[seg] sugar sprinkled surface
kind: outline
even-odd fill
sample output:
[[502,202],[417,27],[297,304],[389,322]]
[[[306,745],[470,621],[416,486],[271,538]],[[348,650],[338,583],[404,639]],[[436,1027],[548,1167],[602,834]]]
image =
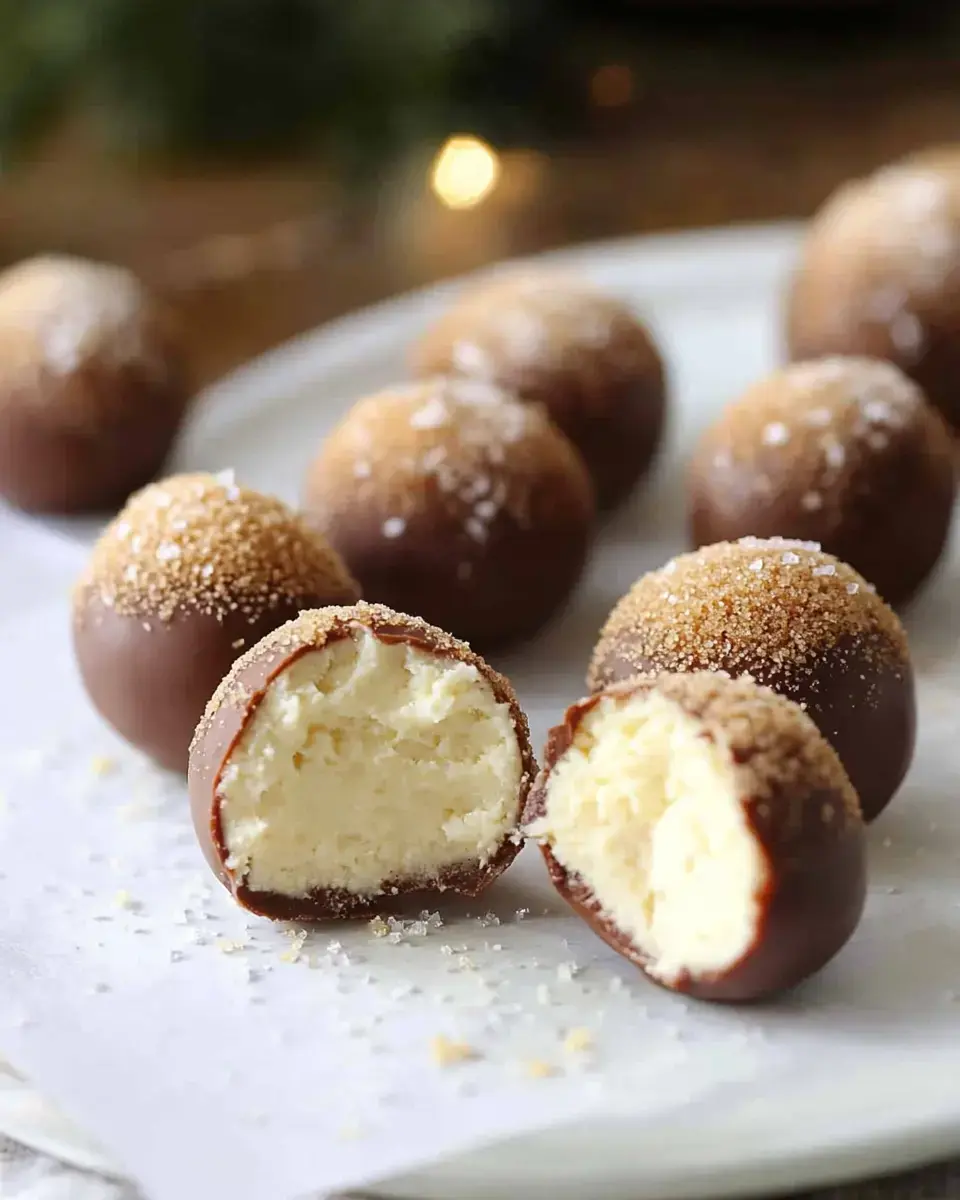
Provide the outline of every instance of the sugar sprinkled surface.
[[[597,645],[589,674],[592,688],[604,684],[611,663],[624,657],[640,670],[722,669],[736,673],[750,670],[760,654],[765,661],[769,680],[785,691],[809,678],[819,657],[834,646],[853,643],[867,660],[894,666],[907,660],[906,635],[896,615],[868,589],[859,575],[812,544],[779,539],[745,538],[736,543],[722,543],[676,558],[668,577],[662,569],[643,576],[613,610]],[[679,598],[671,605],[663,597],[667,590]],[[762,556],[763,571],[751,567]]]
[[841,521],[848,498],[883,488],[890,472],[896,472],[898,460],[886,452],[893,445],[928,457],[949,454],[948,436],[916,385],[894,365],[869,358],[835,356],[788,365],[756,383],[724,411],[704,435],[695,454],[693,472],[709,489],[724,490],[733,475],[739,492],[746,490],[757,504],[789,506],[791,496],[801,514],[823,514],[817,519],[824,530]]
[[482,557],[493,528],[503,522],[528,529],[536,515],[550,510],[543,497],[569,495],[585,510],[591,506],[590,484],[579,458],[538,407],[518,402],[508,394],[479,380],[435,378],[377,393],[358,402],[327,439],[311,473],[308,489],[309,505],[323,525],[362,506],[365,514],[378,521],[383,538],[397,539],[413,528],[420,515],[440,516],[460,535],[463,559],[459,565],[461,578],[468,579],[472,562]]
[[78,586],[78,595],[90,593],[119,615],[170,619],[179,611],[194,611],[219,616],[238,607],[253,618],[281,602],[308,597],[328,597],[333,602],[354,599],[358,593],[338,557],[321,536],[312,531],[281,501],[236,485],[231,478],[200,474],[176,476],[153,484],[135,494],[97,542]]

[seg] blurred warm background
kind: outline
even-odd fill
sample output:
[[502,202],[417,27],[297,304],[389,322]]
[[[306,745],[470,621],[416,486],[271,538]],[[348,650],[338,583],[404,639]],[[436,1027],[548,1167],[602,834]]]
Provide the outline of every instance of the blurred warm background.
[[194,358],[204,380],[303,329],[386,295],[499,258],[575,241],[719,223],[804,217],[842,180],[923,145],[960,139],[960,7],[954,3],[774,0],[650,3],[640,0],[151,0],[0,0],[0,266],[37,251],[58,250],[127,263],[169,294],[187,318]]

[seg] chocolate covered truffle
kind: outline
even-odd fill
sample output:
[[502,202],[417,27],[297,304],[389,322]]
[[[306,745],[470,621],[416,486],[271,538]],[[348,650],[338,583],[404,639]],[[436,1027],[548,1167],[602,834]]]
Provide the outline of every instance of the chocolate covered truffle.
[[960,172],[919,163],[897,165],[846,185],[830,198],[812,222],[788,296],[787,339],[791,356],[798,360],[838,354],[883,358],[893,362],[917,382],[956,432],[960,426]]
[[308,607],[356,601],[359,591],[331,546],[280,501],[235,484],[232,471],[217,475],[184,475],[163,480],[137,493],[99,539],[74,594],[73,643],[83,682],[97,710],[124,737],[164,767],[184,771],[191,736],[208,700],[235,659],[263,636]]
[[915,593],[937,563],[948,535],[955,494],[952,438],[946,424],[914,383],[892,364],[870,359],[836,357],[791,365],[754,385],[716,421],[700,440],[689,471],[690,526],[695,546],[747,536],[779,535],[813,541],[860,572],[891,605],[901,605]]
[[535,769],[526,721],[508,682],[461,642],[417,619],[374,604],[309,611],[272,633],[237,661],[208,706],[191,747],[188,781],[195,826],[203,851],[220,880],[244,907],[276,920],[349,917],[388,907],[393,897],[449,890],[473,897],[487,887],[519,853],[518,823]]
[[525,810],[525,833],[539,841],[555,888],[603,939],[662,985],[706,1000],[751,1002],[795,986],[825,965],[847,942],[860,920],[866,893],[865,838],[857,797],[834,751],[798,706],[754,682],[701,673],[667,675],[613,687],[573,706],[550,735],[545,760]]
[[367,598],[413,614],[485,647],[533,634],[563,605],[583,571],[594,522],[594,500],[589,477],[576,451],[540,409],[519,403],[482,383],[437,378],[388,390],[360,401],[325,441],[305,480],[304,512],[341,553]]
[[46,257],[30,260],[0,274],[0,494],[15,505],[31,511],[69,513],[114,508],[157,473],[166,458],[185,411],[189,395],[179,346],[167,315],[128,270],[71,258]]
[[915,686],[905,632],[897,617],[857,572],[812,544],[782,539],[745,538],[735,543],[720,543],[674,559],[663,568],[642,577],[612,611],[594,651],[587,682],[593,691],[639,674],[709,670],[736,677],[749,676],[802,706],[836,751],[858,795],[865,820],[874,820],[898,790],[913,757],[916,721]]
[[648,469],[662,440],[666,405],[664,364],[647,329],[625,303],[563,273],[542,271],[499,274],[467,291],[425,334],[412,350],[412,366],[419,375],[451,374],[489,381],[510,390],[525,401],[540,404],[579,449],[592,475],[602,509],[621,502]]

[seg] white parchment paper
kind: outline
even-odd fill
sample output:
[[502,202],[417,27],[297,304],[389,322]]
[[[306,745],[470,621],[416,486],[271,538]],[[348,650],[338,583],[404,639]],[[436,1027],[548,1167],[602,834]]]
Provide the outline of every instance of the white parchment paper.
[[[871,831],[871,892],[866,917],[852,944],[821,976],[773,1007],[735,1010],[696,1005],[652,987],[591,935],[551,894],[537,853],[529,850],[478,905],[454,905],[386,927],[278,928],[238,911],[208,873],[194,844],[182,782],[157,771],[115,740],[90,710],[76,678],[69,646],[67,585],[82,556],[31,524],[0,514],[0,548],[8,577],[0,587],[0,1049],[133,1177],[152,1200],[279,1200],[376,1181],[486,1141],[569,1122],[626,1118],[639,1139],[659,1121],[747,1096],[774,1102],[802,1080],[895,1079],[908,1061],[960,1079],[960,723],[960,557],[956,541],[948,564],[909,617],[921,684],[921,728],[916,767],[895,805]],[[679,290],[672,264],[665,284],[662,333],[676,367],[679,418],[658,479],[607,527],[576,603],[534,644],[497,664],[513,676],[538,741],[580,691],[589,649],[610,606],[638,575],[682,548],[680,449],[714,408],[772,362],[769,278],[736,298],[725,275],[712,291],[703,260],[689,264],[695,285]],[[307,393],[267,420],[262,400],[272,378],[268,369],[248,379],[238,424],[201,419],[180,459],[183,466],[234,467],[245,481],[292,496],[313,435],[332,420]],[[352,361],[336,347],[327,381],[354,395],[399,373],[407,326],[388,335],[371,322]],[[438,1036],[471,1047],[471,1060],[442,1066],[431,1048]],[[611,258],[609,279],[622,282],[633,265]],[[314,368],[303,352],[299,387]]]

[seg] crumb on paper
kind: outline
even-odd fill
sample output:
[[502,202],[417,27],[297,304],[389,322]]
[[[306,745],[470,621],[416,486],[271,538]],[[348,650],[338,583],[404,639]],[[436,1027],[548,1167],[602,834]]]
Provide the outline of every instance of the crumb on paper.
[[115,893],[114,902],[117,908],[129,911],[137,911],[141,906],[140,902],[135,899],[127,889],[120,889]]
[[594,1044],[594,1036],[591,1030],[585,1027],[574,1027],[569,1030],[563,1042],[563,1050],[570,1054],[576,1054],[583,1053],[593,1048]]
[[218,950],[222,953],[227,955],[240,952],[246,949],[248,945],[247,941],[236,939],[218,938],[215,944]]
[[464,1062],[475,1061],[481,1057],[478,1051],[467,1043],[452,1040],[443,1035],[438,1035],[431,1039],[430,1048],[431,1057],[435,1064],[441,1067],[449,1067]]
[[356,1121],[350,1121],[345,1123],[338,1129],[337,1134],[338,1139],[342,1141],[352,1141],[361,1139],[366,1136],[366,1130],[360,1122]]
[[552,996],[550,991],[546,984],[539,984],[536,989],[536,997],[537,1003],[543,1006],[549,1006],[552,1002]]
[[94,755],[90,762],[90,770],[94,776],[101,777],[111,774],[117,769],[117,763],[115,759],[106,755]]
[[544,1079],[552,1077],[559,1073],[557,1067],[543,1060],[535,1059],[525,1061],[523,1065],[524,1074],[528,1078],[536,1080]]

